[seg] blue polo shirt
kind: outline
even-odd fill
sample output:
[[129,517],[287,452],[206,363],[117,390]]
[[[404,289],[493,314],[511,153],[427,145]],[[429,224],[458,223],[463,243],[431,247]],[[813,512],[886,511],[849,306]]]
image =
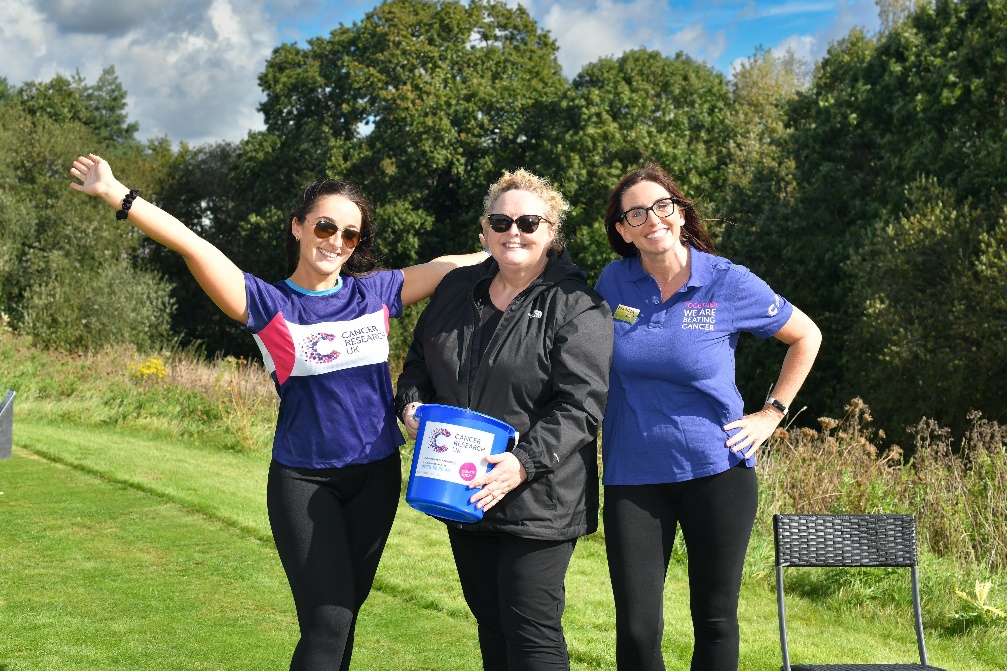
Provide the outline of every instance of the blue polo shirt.
[[[685,481],[726,471],[744,459],[725,446],[730,434],[721,427],[743,416],[743,401],[735,382],[735,351],[740,332],[750,332],[762,339],[773,335],[789,320],[794,307],[746,268],[719,257],[690,248],[691,264],[689,281],[663,304],[657,281],[643,270],[638,256],[616,261],[604,268],[596,288],[613,310],[615,336],[609,395],[603,426],[604,485],[656,484]],[[754,467],[754,456],[745,463]]]

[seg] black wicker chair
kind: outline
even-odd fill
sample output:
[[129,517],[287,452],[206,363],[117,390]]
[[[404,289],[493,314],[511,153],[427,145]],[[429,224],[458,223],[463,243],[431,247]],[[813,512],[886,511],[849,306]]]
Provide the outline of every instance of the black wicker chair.
[[[923,633],[918,578],[915,516],[911,515],[774,515],[774,529],[778,610],[783,671],[891,671],[931,669],[942,671],[928,665]],[[828,664],[791,666],[789,655],[785,617],[783,571],[784,566],[823,567],[910,567],[916,632],[920,664]]]

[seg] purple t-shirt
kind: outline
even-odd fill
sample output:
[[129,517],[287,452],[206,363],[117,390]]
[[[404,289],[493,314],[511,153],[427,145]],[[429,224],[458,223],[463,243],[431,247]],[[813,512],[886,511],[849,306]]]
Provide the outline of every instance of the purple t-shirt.
[[283,465],[300,468],[325,468],[370,463],[391,455],[404,441],[394,415],[392,385],[388,362],[389,318],[401,316],[402,272],[397,270],[377,272],[358,278],[342,275],[337,285],[328,291],[309,291],[286,280],[271,285],[247,273],[245,278],[249,317],[247,328],[253,333],[281,399],[273,446],[273,457]]
[[[735,350],[740,332],[750,332],[762,339],[773,335],[789,320],[794,307],[746,268],[691,248],[691,273],[686,285],[662,304],[658,283],[644,271],[637,256],[613,262],[604,268],[596,287],[609,304],[614,314],[615,337],[609,396],[603,426],[604,484],[609,485],[652,484],[678,482],[720,473],[744,460],[724,445],[730,434],[721,427],[743,416],[743,401],[735,381]],[[754,456],[746,464],[754,466]]]

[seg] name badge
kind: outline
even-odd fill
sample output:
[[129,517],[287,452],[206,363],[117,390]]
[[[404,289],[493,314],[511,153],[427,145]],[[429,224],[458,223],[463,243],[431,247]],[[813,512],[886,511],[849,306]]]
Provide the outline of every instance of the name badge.
[[613,315],[614,319],[626,322],[632,324],[637,320],[640,310],[620,304],[615,311]]

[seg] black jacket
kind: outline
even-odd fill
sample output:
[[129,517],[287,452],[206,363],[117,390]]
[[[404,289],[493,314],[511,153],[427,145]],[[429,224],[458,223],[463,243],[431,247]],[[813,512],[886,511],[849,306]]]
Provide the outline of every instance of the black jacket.
[[494,259],[450,272],[442,281],[417,323],[414,339],[399,378],[396,405],[399,416],[409,402],[438,403],[471,409],[497,418],[513,426],[521,434],[512,451],[524,467],[529,478],[486,513],[482,521],[472,524],[447,522],[456,528],[503,532],[534,539],[565,540],[591,533],[597,529],[598,499],[597,436],[607,398],[614,329],[610,310],[603,298],[587,285],[583,274],[564,253],[550,253],[545,271],[507,307],[479,364],[481,306],[474,291],[479,283],[489,282],[499,269]]

